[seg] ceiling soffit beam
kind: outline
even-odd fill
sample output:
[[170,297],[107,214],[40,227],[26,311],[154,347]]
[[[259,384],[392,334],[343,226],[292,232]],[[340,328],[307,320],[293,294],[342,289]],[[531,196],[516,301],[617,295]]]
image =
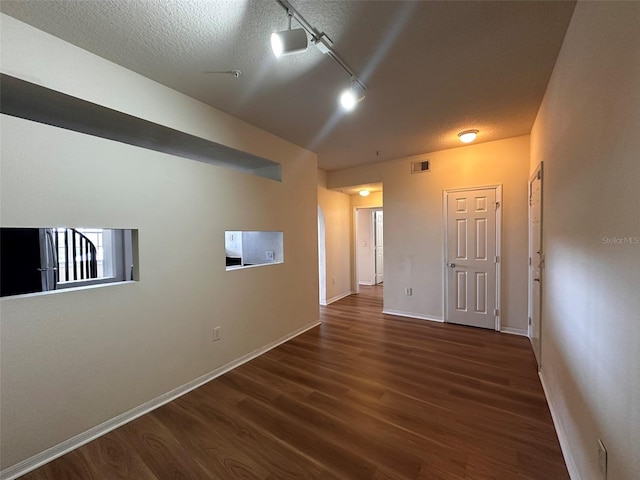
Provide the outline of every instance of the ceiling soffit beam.
[[277,181],[282,181],[282,169],[279,163],[199,137],[121,112],[4,74],[0,74],[0,112],[4,114],[148,149],[236,170]]

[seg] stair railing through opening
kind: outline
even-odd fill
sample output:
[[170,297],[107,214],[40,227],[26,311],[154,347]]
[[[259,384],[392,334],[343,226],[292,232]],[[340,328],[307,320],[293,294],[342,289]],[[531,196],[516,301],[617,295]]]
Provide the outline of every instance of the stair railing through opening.
[[[86,236],[77,230],[72,228],[57,228],[55,238],[55,248],[58,253],[58,259],[57,282],[63,282],[76,281],[90,279],[98,277],[97,250],[93,242]],[[60,248],[62,244],[65,248]]]

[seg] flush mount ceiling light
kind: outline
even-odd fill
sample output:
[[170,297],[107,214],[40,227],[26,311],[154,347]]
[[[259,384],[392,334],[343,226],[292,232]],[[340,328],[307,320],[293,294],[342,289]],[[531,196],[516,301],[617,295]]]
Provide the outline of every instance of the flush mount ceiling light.
[[354,109],[357,104],[365,98],[364,88],[354,80],[352,80],[352,84],[350,89],[344,91],[340,98],[340,102],[342,106],[345,110],[350,111]]
[[276,57],[279,57],[306,51],[308,44],[306,31],[302,28],[292,29],[291,24],[293,14],[288,11],[287,13],[288,21],[288,29],[272,33],[271,38],[271,45],[273,52]]
[[[352,89],[341,94],[340,101],[346,111],[351,111],[364,97],[365,85],[347,64],[333,48],[333,43],[325,33],[318,30],[308,23],[296,9],[286,0],[275,0],[287,13],[289,24],[288,30],[272,33],[271,38],[271,46],[276,57],[300,52],[307,49],[307,33],[311,38],[311,42],[324,54],[332,58],[349,76],[352,80]],[[291,30],[291,18],[296,20],[302,28]]]
[[360,196],[365,197],[369,196],[370,192],[369,190],[360,190],[359,193]]
[[472,142],[476,139],[477,135],[480,131],[476,129],[472,129],[470,130],[466,130],[459,133],[458,134],[460,141],[464,143],[468,143]]

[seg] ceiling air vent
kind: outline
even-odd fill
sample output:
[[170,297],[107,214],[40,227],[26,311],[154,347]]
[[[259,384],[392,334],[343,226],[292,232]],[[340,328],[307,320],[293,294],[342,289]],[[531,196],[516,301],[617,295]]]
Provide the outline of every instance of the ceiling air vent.
[[427,159],[426,161],[422,161],[414,162],[411,165],[411,173],[413,174],[427,172],[430,170],[430,163]]

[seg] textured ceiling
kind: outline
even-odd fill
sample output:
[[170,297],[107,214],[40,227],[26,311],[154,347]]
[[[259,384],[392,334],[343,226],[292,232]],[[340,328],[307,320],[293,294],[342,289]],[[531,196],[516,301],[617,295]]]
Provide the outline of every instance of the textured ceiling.
[[[367,85],[366,98],[353,113],[342,113],[337,101],[340,91],[349,86],[349,77],[336,63],[313,47],[301,54],[275,59],[270,50],[269,33],[286,27],[285,13],[275,0],[52,0],[1,0],[0,11],[318,153],[320,167],[330,170],[460,146],[456,133],[467,128],[479,128],[478,143],[529,133],[556,59],[574,7],[574,2],[520,1],[510,2],[289,0],[312,25],[332,38],[334,47]],[[203,72],[239,69],[243,74],[237,79],[230,75]]]

